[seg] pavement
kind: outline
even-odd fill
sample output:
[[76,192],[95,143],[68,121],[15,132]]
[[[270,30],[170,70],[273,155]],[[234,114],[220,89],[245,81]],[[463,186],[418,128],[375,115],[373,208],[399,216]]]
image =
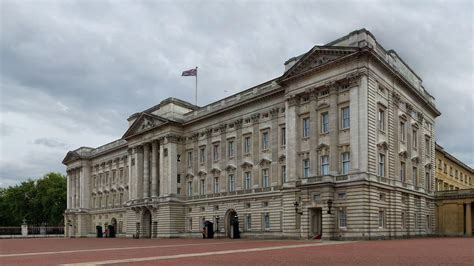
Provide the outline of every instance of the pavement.
[[474,238],[429,238],[400,240],[358,241],[351,242],[339,241],[280,240],[222,239],[111,239],[79,238],[73,239],[55,238],[45,239],[16,239],[0,240],[0,265],[114,265],[118,264],[143,265],[286,265],[393,265],[474,265]]

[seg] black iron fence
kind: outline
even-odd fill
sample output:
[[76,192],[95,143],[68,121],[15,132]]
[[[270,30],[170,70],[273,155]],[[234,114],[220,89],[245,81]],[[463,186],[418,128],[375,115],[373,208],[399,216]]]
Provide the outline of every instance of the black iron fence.
[[21,226],[1,226],[0,229],[0,235],[21,235]]
[[57,235],[64,234],[64,227],[60,227],[42,226],[28,226],[28,235],[52,235],[50,234]]

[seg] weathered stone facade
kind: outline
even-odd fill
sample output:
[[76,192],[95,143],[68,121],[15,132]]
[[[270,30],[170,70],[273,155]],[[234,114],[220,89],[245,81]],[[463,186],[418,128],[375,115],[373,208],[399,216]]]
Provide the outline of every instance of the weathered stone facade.
[[406,237],[433,234],[436,228],[434,197],[434,124],[439,112],[434,105],[434,100],[421,85],[421,79],[392,51],[386,51],[367,30],[361,29],[323,46],[316,46],[306,53],[287,61],[282,76],[203,107],[198,107],[177,99],[170,98],[147,110],[133,115],[128,119],[130,127],[121,139],[96,149],[84,148],[69,152],[63,162],[68,167],[68,208],[65,214],[70,236],[94,235],[95,225],[116,222],[119,235],[147,237],[200,237],[203,220],[213,221],[217,237],[232,236],[233,219],[239,220],[241,237],[311,238],[319,235],[325,239],[368,239]]

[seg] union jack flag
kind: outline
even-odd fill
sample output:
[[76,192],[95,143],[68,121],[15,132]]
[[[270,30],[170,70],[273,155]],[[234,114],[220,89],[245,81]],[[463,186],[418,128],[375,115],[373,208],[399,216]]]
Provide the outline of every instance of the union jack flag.
[[197,76],[197,68],[193,68],[195,69],[190,69],[182,72],[182,76]]

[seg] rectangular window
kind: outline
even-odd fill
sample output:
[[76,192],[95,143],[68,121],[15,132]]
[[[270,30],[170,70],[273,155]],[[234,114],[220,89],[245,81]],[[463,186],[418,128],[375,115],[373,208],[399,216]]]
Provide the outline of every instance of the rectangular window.
[[200,195],[204,195],[205,193],[205,179],[201,179],[200,182]]
[[264,228],[267,230],[271,229],[270,228],[270,218],[269,213],[265,213],[264,216]]
[[218,193],[220,192],[220,188],[219,177],[214,177],[214,193]]
[[382,131],[385,131],[385,110],[381,109],[379,109],[378,114],[378,119],[377,123],[378,125],[378,129]]
[[349,173],[350,167],[350,153],[348,152],[344,152],[346,153],[342,153],[342,173],[343,175],[347,175]]
[[287,182],[286,169],[286,165],[282,165],[284,166],[281,166],[281,171],[282,183],[283,183]]
[[349,107],[346,107],[341,109],[341,117],[342,125],[341,123],[342,129],[346,129],[350,127],[350,111]]
[[229,186],[229,192],[231,192],[235,191],[235,178],[233,174],[231,174],[228,176]]
[[269,170],[267,169],[262,169],[262,187],[269,187]]
[[234,142],[235,141],[231,140],[229,141],[228,142],[228,157],[233,157],[234,155]]
[[429,156],[430,155],[430,151],[431,145],[430,139],[431,138],[427,137],[425,139],[425,152],[426,156]]
[[251,172],[249,171],[244,173],[244,189],[248,190],[252,188],[252,181]]
[[310,135],[310,122],[309,118],[304,118],[303,121],[303,138],[308,138]]
[[281,129],[281,138],[280,140],[281,146],[285,146],[286,144],[286,129],[287,128],[283,127]]
[[381,153],[379,155],[379,160],[378,175],[382,177],[385,177],[385,154]]
[[190,167],[192,166],[192,160],[193,162],[192,155],[192,151],[188,151],[187,156],[187,166]]
[[385,214],[384,210],[379,210],[379,220],[378,224],[379,228],[384,228],[385,222]]
[[406,228],[406,219],[405,214],[403,211],[401,214],[401,228],[404,229]]
[[447,174],[447,165],[448,164],[444,163],[444,173]]
[[329,131],[329,116],[328,112],[325,112],[321,114],[321,133],[328,133]]
[[406,167],[405,162],[400,162],[400,180],[401,182],[405,182],[406,180]]
[[214,144],[213,147],[213,159],[214,161],[218,161],[219,159],[219,146],[218,144]]
[[429,169],[426,169],[425,172],[425,180],[426,190],[430,191],[431,189],[431,177]]
[[245,229],[247,230],[251,230],[251,214],[247,214],[245,217]]
[[412,135],[413,133],[412,139],[413,137],[412,144],[413,148],[416,149],[418,144],[417,143],[417,130],[415,129],[413,129]]
[[406,137],[405,134],[405,122],[400,122],[399,128],[400,140],[400,141],[405,142]]
[[307,178],[308,176],[309,178],[310,172],[310,160],[308,159],[304,159],[303,162],[303,177]]
[[188,221],[188,230],[191,231],[192,231],[192,218],[189,218]]
[[262,150],[267,150],[269,147],[269,133],[267,132],[263,132],[262,135]]
[[413,184],[414,186],[418,186],[418,172],[417,167],[413,167]]
[[244,154],[249,154],[251,151],[251,138],[250,136],[246,136],[244,139]]
[[200,159],[200,163],[204,163],[205,161],[205,147],[201,147],[200,150],[200,156],[199,154]]
[[338,211],[337,215],[338,221],[338,227],[341,228],[346,228],[347,226],[347,217],[346,208],[339,208]]
[[321,175],[329,175],[329,156],[327,155],[323,156],[321,156]]

